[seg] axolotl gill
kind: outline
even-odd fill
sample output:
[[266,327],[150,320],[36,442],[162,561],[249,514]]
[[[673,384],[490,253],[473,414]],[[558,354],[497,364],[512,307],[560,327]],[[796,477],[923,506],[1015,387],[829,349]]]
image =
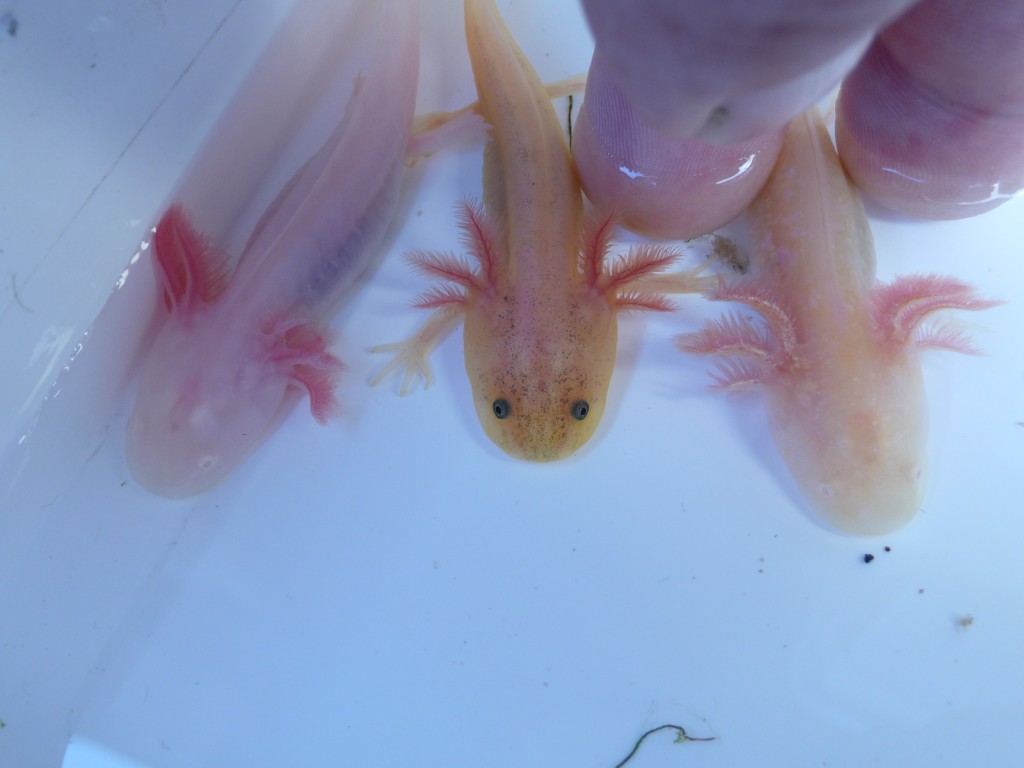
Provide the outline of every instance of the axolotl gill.
[[396,354],[376,380],[395,370],[404,369],[403,393],[408,392],[418,376],[433,382],[427,358],[438,342],[464,319],[464,353],[475,409],[485,434],[509,455],[526,460],[551,461],[570,455],[591,437],[604,411],[616,353],[618,312],[625,309],[667,309],[671,305],[658,292],[631,290],[631,283],[672,263],[676,252],[655,245],[639,247],[609,266],[604,264],[616,218],[606,212],[585,216],[580,185],[561,128],[544,86],[498,15],[493,0],[466,0],[464,5],[466,37],[482,115],[491,130],[484,152],[483,183],[484,206],[466,202],[461,213],[465,247],[478,264],[474,269],[466,260],[445,254],[418,251],[410,258],[417,269],[444,282],[421,296],[417,305],[435,310],[412,339],[376,348]]
[[813,511],[832,528],[859,535],[880,535],[901,527],[914,516],[922,500],[926,471],[927,414],[919,352],[929,347],[972,353],[970,342],[951,324],[926,325],[930,316],[942,309],[980,310],[999,303],[978,298],[972,288],[951,277],[911,274],[884,285],[876,279],[873,241],[860,195],[847,178],[819,113],[814,108],[790,123],[780,157],[766,185],[746,214],[752,248],[750,276],[722,282],[704,294],[711,299],[740,303],[760,314],[763,327],[744,314],[732,313],[679,340],[683,351],[724,357],[715,376],[719,388],[734,390],[755,386],[763,390],[775,441],[799,489]]
[[381,38],[357,81],[342,117],[320,149],[296,173],[259,220],[230,275],[227,255],[190,224],[184,205],[172,204],[155,227],[152,246],[167,313],[143,365],[139,390],[127,431],[127,458],[131,474],[147,489],[168,497],[185,497],[205,491],[226,476],[268,435],[304,391],[310,397],[312,414],[323,422],[337,409],[333,392],[342,363],[328,351],[330,333],[325,324],[336,301],[368,265],[385,234],[397,204],[414,111],[419,59],[418,1],[388,0],[379,11]]

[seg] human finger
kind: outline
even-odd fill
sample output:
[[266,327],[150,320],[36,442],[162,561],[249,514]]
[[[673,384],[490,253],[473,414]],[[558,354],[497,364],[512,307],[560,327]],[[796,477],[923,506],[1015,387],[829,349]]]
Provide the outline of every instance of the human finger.
[[783,130],[736,144],[720,145],[694,139],[672,139],[646,125],[608,75],[599,54],[595,54],[588,76],[587,93],[573,132],[572,152],[585,192],[596,206],[616,212],[624,226],[648,236],[682,240],[710,232],[729,222],[747,206],[767,179],[781,146]]
[[760,136],[783,125],[830,90],[856,62],[877,30],[912,4],[913,0],[717,0],[713,4],[703,0],[582,0],[607,76],[629,100],[636,113],[654,129],[675,139],[696,137],[729,144]]
[[865,194],[892,209],[909,215],[937,219],[964,218],[995,208],[1024,188],[1024,5],[1017,0],[926,0],[881,32],[863,60],[843,84],[836,108],[836,134],[838,149],[849,174]]

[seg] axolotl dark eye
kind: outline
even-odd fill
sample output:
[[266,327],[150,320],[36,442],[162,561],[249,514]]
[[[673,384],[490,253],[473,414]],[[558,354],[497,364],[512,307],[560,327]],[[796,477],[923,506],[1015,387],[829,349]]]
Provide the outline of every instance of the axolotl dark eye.
[[511,409],[510,405],[506,399],[502,398],[497,398],[492,405],[492,410],[496,418],[502,420],[506,418],[510,415]]
[[571,409],[572,416],[577,420],[581,421],[585,419],[589,413],[590,407],[587,401],[583,400],[578,400],[573,403]]

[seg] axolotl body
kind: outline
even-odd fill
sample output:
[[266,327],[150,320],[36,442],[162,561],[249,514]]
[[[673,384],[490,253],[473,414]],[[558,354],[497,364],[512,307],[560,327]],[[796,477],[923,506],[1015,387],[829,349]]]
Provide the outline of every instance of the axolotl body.
[[467,43],[478,93],[480,113],[490,127],[490,140],[485,147],[483,177],[484,207],[467,202],[462,213],[464,244],[479,266],[475,270],[465,260],[444,254],[421,252],[411,256],[416,268],[447,283],[422,295],[417,305],[436,310],[410,340],[377,348],[397,354],[377,379],[396,369],[404,369],[403,394],[421,374],[429,385],[433,379],[426,359],[435,345],[463,319],[465,363],[480,424],[492,441],[509,454],[526,460],[547,461],[568,456],[591,437],[602,415],[615,358],[617,338],[617,312],[624,309],[666,309],[669,305],[661,294],[629,290],[631,281],[669,265],[676,253],[656,246],[640,247],[608,268],[604,262],[615,220],[611,215],[584,216],[581,188],[548,93],[499,16],[492,0],[466,0],[464,6]]
[[148,490],[170,497],[190,496],[210,488],[232,470],[260,443],[304,392],[310,396],[312,414],[323,423],[335,410],[334,387],[342,365],[328,350],[330,335],[325,322],[337,299],[367,267],[390,222],[397,203],[415,106],[419,50],[418,3],[396,0],[383,5],[379,24],[384,36],[359,76],[341,120],[320,149],[299,169],[260,219],[230,275],[227,256],[192,226],[182,205],[171,205],[155,227],[152,246],[167,313],[144,363],[139,391],[127,431],[127,460],[133,476]]
[[934,275],[904,276],[886,285],[876,280],[872,237],[860,195],[847,179],[819,113],[814,108],[790,124],[779,159],[768,182],[747,213],[752,252],[750,276],[723,283],[705,293],[711,299],[742,303],[761,314],[766,328],[735,312],[680,340],[681,348],[694,353],[725,356],[716,376],[719,387],[734,390],[757,385],[764,392],[774,438],[803,496],[818,515],[833,528],[860,535],[879,535],[901,527],[915,514],[923,496],[928,418],[919,355],[923,347],[972,352],[968,339],[950,325],[924,326],[931,313],[944,309],[980,310],[996,303],[978,298],[972,288],[954,278]]

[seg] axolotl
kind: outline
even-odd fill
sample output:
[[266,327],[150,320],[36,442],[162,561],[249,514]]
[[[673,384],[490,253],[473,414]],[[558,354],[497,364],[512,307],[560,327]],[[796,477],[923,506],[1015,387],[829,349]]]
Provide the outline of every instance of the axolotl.
[[672,263],[676,252],[657,246],[639,247],[609,267],[605,262],[616,217],[605,212],[584,217],[581,187],[560,126],[544,86],[498,15],[493,0],[466,0],[464,6],[466,37],[482,115],[491,131],[484,150],[483,206],[466,202],[461,213],[465,247],[478,264],[475,269],[464,259],[432,252],[413,253],[411,260],[420,271],[446,282],[422,295],[416,304],[435,310],[412,339],[376,348],[396,354],[376,380],[395,370],[404,369],[403,395],[421,375],[429,387],[433,377],[426,359],[437,343],[463,319],[465,363],[480,424],[493,442],[514,457],[537,461],[557,460],[572,453],[591,437],[604,411],[617,345],[617,312],[627,309],[668,309],[669,303],[659,292],[632,290],[629,284]]
[[930,315],[942,309],[980,310],[999,303],[979,298],[971,287],[953,278],[928,274],[905,276],[885,285],[876,279],[873,240],[859,192],[848,181],[819,112],[814,108],[789,124],[780,156],[768,182],[746,214],[751,238],[751,276],[723,282],[705,293],[710,299],[741,303],[759,313],[766,325],[755,324],[748,316],[732,313],[679,340],[685,352],[725,356],[715,377],[720,388],[732,391],[757,385],[764,393],[774,439],[800,490],[814,512],[833,528],[859,535],[880,535],[901,527],[911,519],[921,502],[925,481],[927,414],[920,362],[921,349],[938,348],[970,353],[974,350],[964,335],[951,325],[925,325]]
[[249,238],[233,272],[228,274],[228,257],[190,223],[183,205],[173,204],[156,225],[152,246],[167,313],[143,364],[139,391],[127,429],[127,455],[130,472],[147,489],[168,497],[185,497],[205,491],[226,476],[267,436],[304,391],[309,397],[314,418],[324,423],[336,410],[334,390],[342,364],[329,350],[330,333],[325,324],[337,299],[363,272],[384,237],[396,207],[413,118],[419,59],[418,2],[395,0],[383,4],[379,23],[383,36],[360,75],[340,121],[319,150],[297,172],[264,213]]

